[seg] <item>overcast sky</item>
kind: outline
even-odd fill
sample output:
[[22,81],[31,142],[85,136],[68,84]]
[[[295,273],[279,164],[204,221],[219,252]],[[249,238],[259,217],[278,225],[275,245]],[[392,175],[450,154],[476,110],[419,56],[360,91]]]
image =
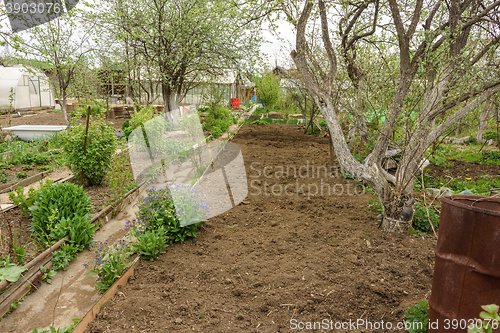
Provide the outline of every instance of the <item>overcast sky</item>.
[[277,60],[278,66],[288,67],[290,57],[291,47],[295,45],[295,41],[296,35],[293,29],[293,26],[284,21],[278,23],[279,27],[277,31],[279,34],[279,38],[269,31],[267,24],[264,28],[263,36],[268,42],[262,44],[261,48],[261,52],[267,56],[269,66],[274,67]]

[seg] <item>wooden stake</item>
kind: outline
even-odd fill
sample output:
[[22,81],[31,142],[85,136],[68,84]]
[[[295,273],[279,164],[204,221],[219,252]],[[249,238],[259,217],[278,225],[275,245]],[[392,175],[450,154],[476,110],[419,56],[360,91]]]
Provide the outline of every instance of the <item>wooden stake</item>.
[[[92,107],[88,106],[86,122],[86,129],[84,143],[84,148],[83,155],[85,156],[86,154],[87,140],[89,124],[90,112],[91,108]],[[82,170],[81,177],[81,184],[83,187],[84,174],[84,170]]]

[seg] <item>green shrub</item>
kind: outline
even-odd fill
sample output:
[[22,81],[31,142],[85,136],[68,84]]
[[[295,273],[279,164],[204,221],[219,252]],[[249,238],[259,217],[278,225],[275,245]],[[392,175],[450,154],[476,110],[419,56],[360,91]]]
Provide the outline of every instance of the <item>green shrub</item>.
[[71,238],[75,245],[82,245],[85,241],[75,240],[77,233],[81,232],[84,238],[90,237],[91,231],[83,232],[88,226],[90,222],[87,215],[91,210],[91,202],[81,186],[66,182],[64,183],[57,183],[42,189],[36,194],[33,205],[29,209],[32,215],[32,231],[36,239],[47,246],[67,235],[69,230],[76,230],[75,235]]
[[22,172],[17,172],[16,175],[17,178],[20,179],[24,179],[28,177],[28,174],[24,171],[20,171]]
[[489,140],[494,139],[492,140],[497,140],[497,134],[496,132],[491,130],[486,130],[488,131],[484,131],[482,137],[485,140]]
[[[91,105],[90,114],[90,115],[94,117],[101,116],[106,113],[106,108],[102,106],[98,105]],[[83,118],[87,117],[88,111],[88,106],[85,106],[81,107],[76,107],[75,110],[80,117]]]
[[[180,207],[175,207],[171,192],[169,191],[176,191],[177,189],[170,187],[167,189],[158,189],[160,190],[151,189],[147,191],[147,196],[139,198],[139,209],[135,223],[142,226],[140,228],[143,232],[157,230],[163,227],[165,234],[165,239],[168,245],[174,242],[183,242],[187,239],[195,237],[200,233],[198,231],[199,223],[195,223],[181,227],[178,216],[175,209],[181,210],[186,208]],[[194,210],[197,217],[209,208],[200,201],[189,207]],[[188,216],[184,212],[182,216]]]
[[[123,195],[127,192],[128,186],[125,185],[132,183],[133,176],[130,170],[129,165],[129,158],[127,152],[123,152],[114,158],[107,176],[107,181],[111,190],[111,201],[113,202],[119,199]],[[135,182],[134,185],[135,188]]]
[[269,73],[259,80],[258,81],[256,87],[258,95],[263,104],[267,107],[271,107],[275,105],[277,101],[279,96],[280,86],[280,78],[272,73]]
[[167,246],[166,241],[166,232],[163,226],[162,226],[156,230],[149,231],[145,231],[137,230],[130,234],[137,238],[136,242],[132,244],[132,249],[135,254],[141,255],[143,259],[152,261],[156,259],[160,254],[165,253],[164,248]]
[[[425,232],[429,232],[433,230],[429,222],[427,215],[427,211],[424,205],[419,202],[415,202],[415,208],[412,226],[415,230],[419,230]],[[429,216],[434,226],[437,227],[439,222],[439,215],[433,207],[428,207],[429,212]]]
[[[124,240],[119,240],[118,242],[111,245],[109,245],[105,242],[98,242],[92,243],[91,248],[94,252],[94,263],[90,271],[84,274],[93,274],[97,277],[95,289],[102,293],[108,290],[113,284],[126,270],[130,265],[131,261],[130,259],[129,248]],[[85,267],[89,267],[89,264],[84,262]]]
[[485,151],[479,162],[482,164],[500,164],[500,151],[487,151],[486,153]]
[[38,166],[38,170],[41,171],[48,171],[52,169],[53,168],[49,165],[41,165],[43,166]]
[[414,323],[411,325],[407,325],[412,328],[407,329],[408,332],[413,333],[423,333],[427,332],[428,320],[429,322],[428,315],[428,301],[422,301],[412,307],[408,308],[408,310],[405,314],[404,317],[407,323]]
[[101,184],[110,166],[112,157],[116,149],[116,139],[113,127],[100,118],[92,118],[88,131],[86,151],[84,155],[85,125],[79,125],[74,127],[69,131],[65,133],[64,148],[67,155],[69,167],[78,180],[83,175],[84,182],[91,185]]
[[49,164],[51,158],[46,155],[38,153],[33,153],[29,152],[24,155],[21,159],[21,163],[24,164],[31,164],[40,165]]
[[27,198],[24,194],[24,188],[20,186],[14,191],[9,193],[9,200],[15,205],[19,205],[21,211],[25,214],[29,214],[29,209],[33,204],[36,198],[37,193],[50,185],[54,182],[50,179],[46,179],[45,181],[40,182],[40,187],[37,191],[32,187],[29,188]]
[[8,181],[7,172],[6,170],[1,170],[0,173],[0,183],[6,183]]
[[213,126],[210,131],[210,136],[211,134],[213,138],[217,138],[220,137],[223,132],[219,127],[215,126]]
[[76,256],[77,251],[78,253],[78,248],[70,244],[63,244],[60,249],[60,250],[55,251],[53,254],[52,262],[53,264],[52,269],[56,270],[63,269],[61,270],[66,270],[69,265],[69,264]]

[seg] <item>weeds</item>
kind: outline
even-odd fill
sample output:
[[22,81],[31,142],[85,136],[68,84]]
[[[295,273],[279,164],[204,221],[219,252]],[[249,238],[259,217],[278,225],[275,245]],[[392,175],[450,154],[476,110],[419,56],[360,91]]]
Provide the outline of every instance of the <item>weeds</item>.
[[412,323],[412,325],[407,325],[411,327],[406,330],[411,333],[423,333],[427,332],[428,320],[428,301],[422,301],[412,307],[408,308],[408,311],[404,315],[404,317],[408,323]]

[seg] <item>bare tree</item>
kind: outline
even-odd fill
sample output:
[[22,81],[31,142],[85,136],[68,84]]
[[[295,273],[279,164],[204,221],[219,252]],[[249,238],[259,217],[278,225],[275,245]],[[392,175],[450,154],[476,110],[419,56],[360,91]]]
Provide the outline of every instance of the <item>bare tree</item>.
[[[395,0],[388,0],[387,9],[391,16],[398,47],[400,74],[392,101],[374,148],[363,165],[354,158],[347,143],[339,121],[338,111],[334,101],[333,83],[338,73],[337,55],[331,39],[328,16],[329,12],[324,0],[306,1],[297,24],[296,48],[291,54],[301,77],[327,122],[339,163],[350,174],[373,185],[384,208],[383,229],[389,232],[406,232],[411,225],[414,210],[413,177],[419,169],[426,149],[450,127],[462,118],[466,113],[480,105],[500,89],[500,77],[484,70],[483,58],[494,57],[500,40],[498,10],[500,1],[432,1],[424,6],[424,0],[417,0],[410,5],[399,3]],[[422,92],[423,97],[412,107],[418,114],[414,122],[408,122],[406,136],[401,159],[395,175],[388,173],[381,165],[394,133],[406,108],[405,103],[412,89]],[[328,57],[328,71],[320,82],[313,76],[308,58],[308,42],[306,38],[306,27],[314,9],[320,16],[323,46]],[[349,6],[359,7],[366,2],[352,2]],[[434,126],[436,117],[442,115],[442,121]]]

